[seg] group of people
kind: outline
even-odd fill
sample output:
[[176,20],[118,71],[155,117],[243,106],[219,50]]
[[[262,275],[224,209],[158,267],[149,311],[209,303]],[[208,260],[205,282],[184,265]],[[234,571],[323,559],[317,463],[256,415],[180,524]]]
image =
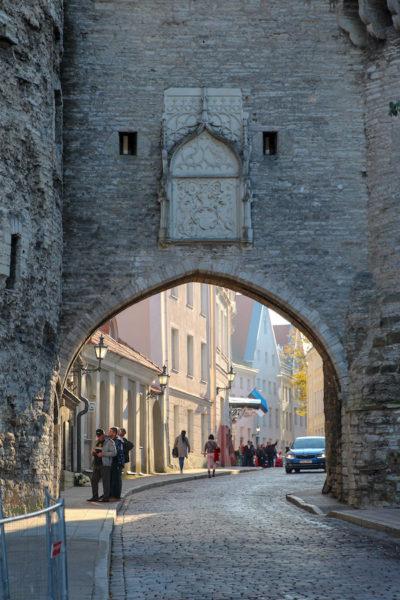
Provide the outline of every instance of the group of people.
[[239,460],[242,466],[253,467],[253,466],[270,467],[274,467],[277,456],[277,448],[278,440],[274,443],[270,442],[266,445],[262,444],[255,447],[251,441],[248,441],[247,444],[240,447],[238,453]]
[[[208,478],[215,477],[215,471],[216,465],[219,461],[220,450],[213,434],[210,434],[206,443],[205,444],[203,453],[207,460]],[[190,444],[186,435],[186,431],[182,430],[180,435],[175,440],[172,452],[173,457],[178,458],[179,462],[180,472],[183,473],[184,463],[190,451]]]
[[[96,429],[96,444],[92,451],[93,458],[91,483],[92,489],[92,497],[87,501],[92,502],[105,502],[116,501],[121,498],[122,486],[122,474],[125,467],[125,464],[129,462],[129,453],[133,448],[133,443],[126,439],[126,432],[125,428],[110,427],[107,436],[102,428]],[[99,483],[101,479],[103,487],[103,494],[99,497]]]

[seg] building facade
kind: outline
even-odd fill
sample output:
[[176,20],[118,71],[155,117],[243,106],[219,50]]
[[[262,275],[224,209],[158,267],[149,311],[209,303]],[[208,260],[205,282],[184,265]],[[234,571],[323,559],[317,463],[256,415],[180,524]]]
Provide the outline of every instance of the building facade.
[[[239,381],[235,380],[235,386],[232,392],[233,396],[242,396],[245,389],[249,393],[254,386],[267,400],[269,411],[265,415],[242,416],[235,425],[235,439],[246,437],[245,443],[249,440],[262,444],[278,441],[279,446],[281,446],[281,414],[279,398],[279,384],[280,362],[270,317],[269,309],[243,295],[238,295],[236,300],[237,310],[235,321],[232,345],[235,359],[241,364],[246,365],[251,371],[253,378],[246,374],[239,375]],[[249,390],[249,384],[254,381],[253,387]]]
[[313,346],[307,353],[306,357],[307,361],[307,435],[325,435],[324,395],[323,363],[321,357]]
[[307,431],[307,415],[298,415],[299,403],[299,391],[295,383],[295,362],[294,353],[298,345],[303,343],[300,332],[290,324],[274,325],[275,337],[280,358],[279,391],[280,396],[281,418],[281,427],[282,443],[283,449],[291,445],[296,437],[305,435]]
[[227,395],[228,380],[227,375],[231,365],[231,353],[230,346],[232,317],[235,309],[235,296],[233,292],[219,287],[203,284],[189,283],[163,292],[125,310],[116,317],[121,338],[147,354],[156,362],[167,366],[170,376],[166,406],[166,425],[169,449],[173,448],[174,440],[182,430],[186,430],[191,446],[189,465],[196,467],[204,465],[203,448],[210,432],[225,439],[229,425],[229,409]]

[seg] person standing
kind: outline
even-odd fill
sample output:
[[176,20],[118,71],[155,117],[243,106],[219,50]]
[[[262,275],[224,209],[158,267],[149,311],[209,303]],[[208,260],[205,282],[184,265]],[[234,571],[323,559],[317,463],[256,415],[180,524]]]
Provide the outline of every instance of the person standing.
[[174,448],[176,448],[179,461],[180,472],[182,475],[184,464],[185,458],[188,458],[188,454],[190,451],[190,446],[188,438],[186,436],[186,431],[182,430],[180,435],[175,439]]
[[[105,502],[109,502],[110,494],[111,467],[112,459],[117,453],[114,441],[109,437],[105,436],[104,430],[100,428],[96,430],[96,447],[92,450],[93,462],[93,470],[91,479],[92,493],[92,497],[87,501],[94,502],[98,501]],[[103,497],[99,500],[98,489],[98,485],[101,478],[103,486]]]
[[215,477],[215,465],[214,454],[218,447],[213,435],[210,434],[204,448],[204,454],[207,458],[208,477],[211,478],[211,469],[212,471],[212,476]]
[[124,428],[120,428],[119,431],[119,435],[123,443],[124,451],[124,463],[126,464],[130,462],[129,453],[133,448],[134,444],[126,438],[126,431]]
[[112,460],[111,469],[111,478],[110,489],[111,497],[117,500],[121,499],[122,483],[122,473],[125,463],[125,458],[123,440],[118,436],[118,427],[111,427],[109,431],[109,435],[114,442],[116,449],[116,453]]

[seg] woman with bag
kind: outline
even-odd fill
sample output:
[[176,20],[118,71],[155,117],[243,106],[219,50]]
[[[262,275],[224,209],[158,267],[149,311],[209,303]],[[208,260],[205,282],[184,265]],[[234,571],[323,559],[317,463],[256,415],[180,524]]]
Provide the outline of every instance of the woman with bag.
[[204,454],[207,458],[208,477],[211,478],[211,468],[212,470],[212,476],[215,477],[215,453],[218,448],[217,444],[214,439],[214,435],[210,434],[204,448]]
[[181,434],[175,439],[174,447],[172,452],[174,456],[178,457],[179,461],[179,465],[181,474],[183,473],[183,469],[185,458],[187,458],[190,451],[190,446],[188,438],[186,436],[186,431],[182,430]]

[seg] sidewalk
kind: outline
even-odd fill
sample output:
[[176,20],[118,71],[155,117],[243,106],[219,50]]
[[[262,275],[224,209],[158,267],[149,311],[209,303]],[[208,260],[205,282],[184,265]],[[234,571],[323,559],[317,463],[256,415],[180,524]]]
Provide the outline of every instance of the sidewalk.
[[[117,513],[123,502],[105,504],[97,503],[93,504],[86,501],[91,495],[90,485],[85,487],[74,487],[64,491],[61,496],[65,499],[68,555],[69,593],[70,599],[89,600],[93,598],[97,600],[108,600],[109,596],[109,564],[111,551],[112,533]],[[139,478],[123,481],[123,499],[132,494],[155,487],[207,477],[207,469],[193,469],[183,474],[173,473],[143,476]],[[258,468],[233,467],[229,469],[217,469],[216,476],[233,475],[249,472],[258,472]]]
[[353,509],[333,498],[322,494],[320,489],[312,489],[306,494],[300,496],[292,494],[287,494],[286,499],[293,504],[313,514],[334,518],[349,522],[362,527],[367,528],[386,533],[392,536],[400,538],[400,507],[382,508],[384,507],[374,507],[359,509]]

